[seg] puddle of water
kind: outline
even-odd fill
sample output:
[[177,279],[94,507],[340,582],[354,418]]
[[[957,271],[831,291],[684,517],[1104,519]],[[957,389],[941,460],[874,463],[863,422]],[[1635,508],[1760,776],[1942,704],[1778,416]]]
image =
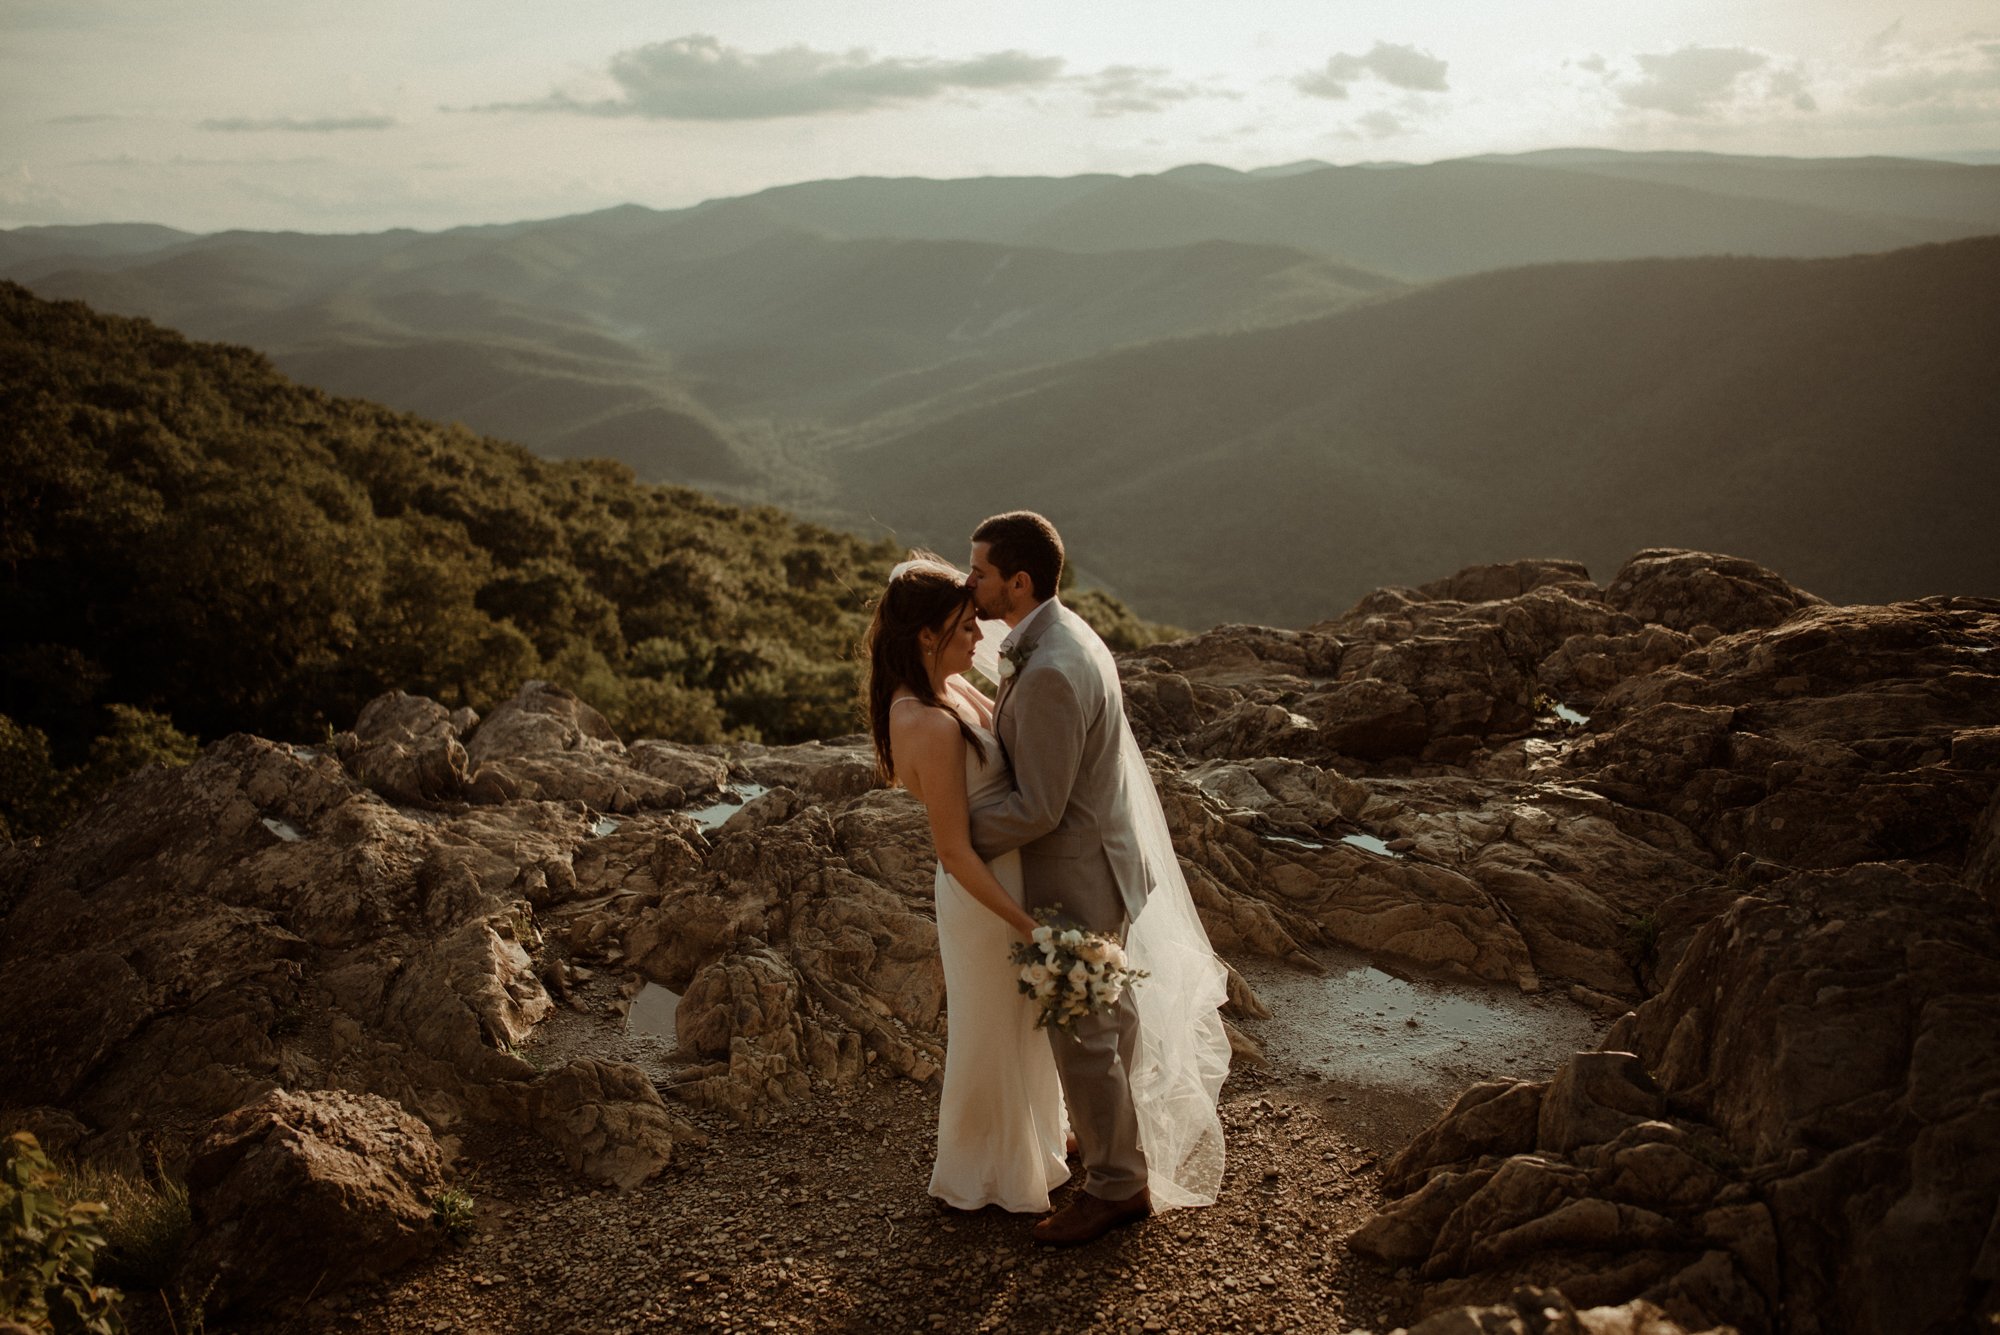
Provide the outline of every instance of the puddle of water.
[[1288,845],[1313,850],[1319,850],[1325,848],[1325,844],[1321,842],[1273,834],[1266,834],[1261,837],[1268,842]]
[[1364,834],[1349,834],[1341,837],[1341,842],[1364,850],[1377,855],[1394,859],[1401,859],[1404,855],[1390,849],[1385,841],[1376,836]]
[[626,1017],[627,1034],[643,1034],[662,1039],[671,1047],[678,1042],[675,1023],[680,995],[649,981],[633,999]]
[[603,837],[616,832],[620,827],[620,822],[608,816],[600,816],[590,829],[589,833],[593,837]]
[[768,791],[766,786],[754,783],[744,783],[726,788],[717,802],[704,808],[687,810],[686,814],[690,815],[703,830],[715,830],[746,804]]
[[1579,712],[1564,704],[1559,703],[1554,706],[1554,713],[1560,718],[1570,723],[1580,725],[1589,723],[1589,716]]
[[1329,972],[1322,978],[1271,960],[1236,961],[1239,970],[1272,1012],[1270,1020],[1246,1022],[1275,1062],[1341,1082],[1400,1091],[1434,1099],[1449,1098],[1479,1080],[1498,1078],[1542,1079],[1575,1052],[1596,1047],[1604,1026],[1592,1013],[1553,998],[1530,998],[1511,989],[1435,980],[1408,980],[1381,970],[1356,951],[1326,950],[1313,952]]
[[304,836],[301,831],[287,821],[267,817],[261,819],[264,826],[280,839],[288,842],[301,840]]

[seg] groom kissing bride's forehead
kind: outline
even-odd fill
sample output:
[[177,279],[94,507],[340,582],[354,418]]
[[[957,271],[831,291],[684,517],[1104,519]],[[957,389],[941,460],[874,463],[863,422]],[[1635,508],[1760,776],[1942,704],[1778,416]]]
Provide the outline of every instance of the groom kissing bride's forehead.
[[[949,1017],[931,1193],[948,1210],[1048,1211],[1052,1192],[1070,1178],[1064,1130],[1072,1131],[1083,1172],[1079,1191],[1031,1230],[1040,1242],[1074,1246],[1161,1209],[1212,1204],[1222,1179],[1224,1148],[1217,1103],[1230,1052],[1217,1008],[1226,1000],[1226,976],[1195,913],[1144,758],[1127,724],[1116,663],[1095,630],[1057,598],[1065,547],[1047,518],[1021,510],[986,519],[972,534],[972,573],[964,576],[933,553],[915,552],[892,571],[870,626],[868,712],[882,772],[926,805],[937,856],[934,883],[937,936]],[[980,636],[969,613],[1008,625],[992,699],[967,678]],[[1022,950],[1055,928],[1075,955],[1057,986],[1039,950]],[[1028,994],[1062,997],[1054,1024]],[[1091,967],[1109,960],[1120,977],[1091,979]]]
[[1040,604],[1056,596],[1066,556],[1061,538],[1051,521],[1032,511],[1013,511],[987,518],[972,533],[971,572],[967,583],[980,619],[1001,621],[1012,627]]
[[991,727],[1005,762],[1005,781],[969,801],[970,844],[982,859],[1018,855],[1024,906],[1042,920],[1125,942],[1148,983],[1047,1032],[1068,1120],[1085,1169],[1081,1191],[1033,1230],[1039,1241],[1073,1245],[1163,1208],[1213,1202],[1224,1156],[1216,1103],[1229,1054],[1217,1007],[1224,998],[1223,975],[1186,891],[1145,762],[1127,724],[1116,663],[1096,631],[1057,598],[1065,557],[1063,540],[1046,517],[1015,510],[984,520],[973,532],[968,592],[980,618],[1008,625]]

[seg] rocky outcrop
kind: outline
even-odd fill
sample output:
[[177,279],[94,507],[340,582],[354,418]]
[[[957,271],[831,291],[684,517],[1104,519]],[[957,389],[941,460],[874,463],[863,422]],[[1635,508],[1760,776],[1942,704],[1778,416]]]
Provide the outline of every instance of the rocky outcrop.
[[390,1272],[433,1249],[444,1235],[434,1217],[434,1196],[444,1182],[439,1152],[424,1124],[381,1097],[328,1090],[296,1091],[277,1089],[215,1121],[195,1145],[186,1166],[192,1229],[181,1263],[181,1285],[217,1311],[269,1311],[288,1301]]
[[[1203,921],[1220,949],[1299,962],[1326,943],[1528,990],[1558,988],[1620,1020],[1606,1051],[1577,1058],[1548,1083],[1477,1086],[1388,1167],[1390,1204],[1353,1245],[1421,1275],[1434,1317],[1499,1303],[1491,1329],[1566,1329],[1515,1301],[1519,1286],[1559,1286],[1578,1329],[1651,1329],[1652,1304],[1685,1329],[1832,1330],[1830,1312],[1861,1312],[1874,1330],[1991,1300],[1996,1160],[1992,919],[2000,883],[2000,601],[1945,597],[1875,608],[1833,608],[1749,563],[1696,552],[1641,552],[1603,589],[1572,562],[1475,567],[1417,589],[1380,589],[1337,618],[1300,630],[1225,626],[1122,658],[1127,698]],[[881,1071],[924,1083],[937,1073],[946,1030],[927,821],[913,798],[880,786],[865,738],[790,747],[623,742],[574,695],[534,682],[483,718],[401,694],[373,701],[329,753],[233,736],[185,769],[143,772],[47,846],[0,845],[0,1120],[41,1119],[82,1155],[138,1165],[142,1149],[285,1091],[381,1095],[446,1138],[468,1121],[503,1120],[545,1136],[577,1174],[627,1189],[702,1147],[706,1135]],[[545,1071],[525,1059],[585,1001],[571,983],[592,973],[679,994],[670,1060],[646,1069],[572,1047]],[[1260,1012],[1237,977],[1230,1014]]]
[[352,730],[336,738],[336,749],[343,765],[355,779],[392,803],[404,805],[422,805],[462,797],[467,787],[469,759],[460,739],[478,718],[470,709],[452,713],[432,700],[398,691],[382,695],[364,707]]
[[1697,552],[1656,550],[1639,553],[1601,590],[1575,562],[1538,561],[1474,567],[1417,589],[1378,589],[1341,616],[1295,633],[1229,625],[1128,658],[1126,679],[1132,717],[1143,741],[1195,758],[1287,757],[1319,761],[1377,763],[1403,759],[1460,765],[1491,744],[1535,732],[1558,704],[1587,708],[1620,683],[1656,671],[1723,633],[1769,627],[1821,601],[1747,561]]
[[1672,549],[1651,549],[1639,552],[1626,562],[1605,591],[1606,601],[1640,621],[1700,635],[1705,627],[1724,634],[1777,626],[1802,608],[1824,605],[1824,600],[1794,587],[1776,573],[1745,559]]
[[1349,1240],[1358,1251],[1421,1270],[1428,1305],[1497,1299],[1522,1282],[1558,1284],[1577,1303],[1647,1299],[1690,1326],[1727,1321],[1749,1332],[1947,1330],[1995,1297],[1987,1253],[2000,1190],[2000,1041],[2000,930],[1989,909],[1944,870],[1869,864],[1839,871],[1798,873],[1741,898],[1700,930],[1665,990],[1612,1029],[1605,1051],[1577,1056],[1548,1084],[1475,1087],[1389,1166],[1384,1187],[1395,1201]]
[[[418,811],[392,807],[331,756],[239,735],[210,746],[191,767],[144,772],[21,866],[20,901],[0,942],[0,1081],[8,1104],[64,1107],[90,1128],[82,1152],[139,1167],[141,1145],[160,1127],[192,1129],[277,1087],[342,1089],[386,1095],[443,1132],[468,1116],[499,1116],[515,1105],[498,1094],[535,1074],[513,1051],[555,1007],[541,979],[539,914],[615,882],[631,890],[693,863],[700,835],[686,818],[659,813],[631,861],[605,859],[593,845],[594,816],[583,806],[539,801]],[[403,716],[429,714],[395,701]]]
[[477,769],[467,794],[478,800],[575,800],[601,812],[628,812],[644,808],[679,806],[688,799],[686,790],[637,766],[603,715],[565,689],[542,682],[529,682],[509,701],[499,706],[479,725],[467,747],[467,759]]
[[1565,766],[1590,787],[1628,805],[1658,810],[1696,831],[1721,860],[1741,854],[1792,866],[1835,867],[1866,860],[1938,857],[1956,861],[1967,852],[1969,834],[2000,780],[2000,750],[1988,741],[2000,723],[2000,673],[1989,653],[2000,626],[2000,599],[1935,598],[1886,607],[1809,607],[1774,629],[1726,636],[1686,655],[1674,667],[1629,680],[1607,694],[1598,721]]

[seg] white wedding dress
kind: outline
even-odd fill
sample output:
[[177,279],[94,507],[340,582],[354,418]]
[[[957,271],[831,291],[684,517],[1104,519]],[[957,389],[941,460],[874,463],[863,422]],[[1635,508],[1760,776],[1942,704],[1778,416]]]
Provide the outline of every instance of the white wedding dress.
[[[1065,1152],[1067,1125],[1059,1079],[1047,1034],[1034,1026],[1035,1008],[1018,987],[1009,949],[1019,939],[1007,923],[980,903],[939,865],[935,877],[936,924],[946,987],[947,1043],[939,1112],[937,1153],[928,1193],[961,1210],[996,1205],[1010,1211],[1039,1213],[1049,1209],[1049,1192],[1070,1177]],[[997,737],[971,723],[987,752],[983,760],[968,746],[966,760],[968,794],[971,805],[994,799],[1012,786]],[[988,864],[998,880],[1019,903],[1023,889],[1019,855],[1010,852]]]
[[[1009,950],[1017,938],[1005,922],[979,903],[939,866],[935,879],[937,929],[946,981],[947,1042],[932,1195],[963,1209],[992,1204],[1022,1212],[1046,1210],[1049,1191],[1070,1177],[1065,1158],[1067,1119],[1048,1035],[1033,1027],[1034,1009],[1019,989]],[[1153,883],[1145,908],[1127,930],[1126,951],[1132,966],[1149,974],[1133,990],[1141,1036],[1129,1076],[1154,1210],[1210,1205],[1217,1199],[1224,1171],[1226,1144],[1217,1106],[1232,1054],[1219,1011],[1226,1000],[1226,970],[1212,949],[1187,887],[1143,754],[1128,727],[1123,738],[1121,762],[1135,801],[1134,828]],[[1012,778],[995,733],[969,721],[985,745],[985,758],[967,750],[968,806],[978,805],[1012,788]],[[973,663],[990,681],[999,679],[999,623],[989,622]],[[989,864],[1004,888],[1022,903],[1019,856],[1011,852]]]

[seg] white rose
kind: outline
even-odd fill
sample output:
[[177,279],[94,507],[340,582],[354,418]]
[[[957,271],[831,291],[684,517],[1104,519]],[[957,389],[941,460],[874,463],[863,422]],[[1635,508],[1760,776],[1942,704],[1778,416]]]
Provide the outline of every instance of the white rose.
[[1031,934],[1031,939],[1038,944],[1046,944],[1053,938],[1053,929],[1045,923],[1034,928]]
[[1078,962],[1069,969],[1067,976],[1071,984],[1080,987],[1085,983],[1088,977],[1088,971],[1084,963]]
[[1051,974],[1046,965],[1037,963],[1029,966],[1024,971],[1029,982],[1038,986],[1050,980]]
[[1082,944],[1083,938],[1082,933],[1072,929],[1063,932],[1057,939],[1064,948],[1074,951]]
[[1107,943],[1104,956],[1107,962],[1117,969],[1124,969],[1127,965],[1127,958],[1122,947],[1115,940]]
[[1107,958],[1108,942],[1101,938],[1092,937],[1085,940],[1078,949],[1077,953],[1085,962],[1095,965],[1102,964]]
[[999,662],[997,670],[1000,678],[1005,679],[1014,675],[1016,670],[1014,662],[1009,658],[1003,657]]

